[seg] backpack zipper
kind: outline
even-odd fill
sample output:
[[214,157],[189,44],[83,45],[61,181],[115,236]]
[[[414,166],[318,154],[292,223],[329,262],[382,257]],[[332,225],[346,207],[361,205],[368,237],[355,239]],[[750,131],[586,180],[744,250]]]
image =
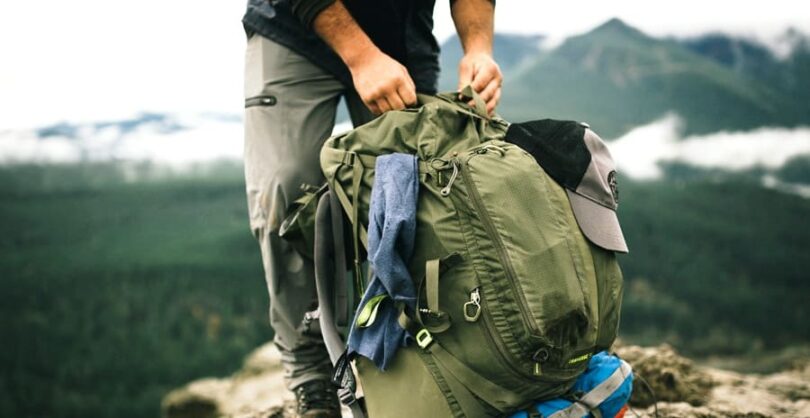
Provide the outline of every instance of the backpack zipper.
[[[500,260],[504,268],[507,279],[517,300],[521,314],[527,326],[532,333],[539,336],[539,329],[530,318],[527,303],[517,287],[517,280],[515,272],[499,234],[484,205],[481,197],[473,181],[469,172],[468,165],[470,160],[477,155],[486,154],[486,151],[478,153],[480,149],[474,151],[461,166],[461,174],[477,213],[482,222],[487,233],[494,244]],[[495,147],[499,149],[502,157],[506,151],[502,148],[491,144],[490,148]]]
[[[457,178],[459,171],[460,162],[458,158],[454,158],[449,161],[453,170],[450,178],[446,186],[440,190],[441,196],[445,197],[449,196],[453,185]],[[500,156],[504,156],[505,151],[502,147],[492,144],[485,144],[485,145],[468,152],[472,155],[479,155],[486,154],[489,150],[493,150],[499,153]]]
[[[496,352],[498,358],[503,365],[519,376],[525,378],[538,379],[539,376],[529,373],[515,365],[508,357],[507,350],[500,345],[492,334],[491,330],[496,329],[492,324],[489,316],[489,312],[483,312],[482,333],[485,334],[485,338],[491,347],[492,351]],[[484,298],[480,298],[478,303],[481,303],[481,311],[487,311],[486,307],[487,303]],[[474,291],[478,291],[481,287],[477,287]]]
[[[526,370],[518,366],[512,361],[510,361],[511,354],[509,354],[507,349],[502,347],[498,342],[493,334],[490,330],[496,329],[492,322],[489,312],[486,299],[480,296],[479,300],[481,312],[480,316],[483,320],[480,325],[483,327],[482,331],[489,346],[497,355],[497,357],[504,366],[520,377],[534,381],[549,382],[553,383],[568,380],[574,376],[558,377],[549,377],[542,372],[542,364],[532,359],[532,365],[531,370]],[[477,286],[471,293],[477,293],[482,288]]]
[[270,95],[264,95],[260,96],[257,96],[245,99],[245,108],[256,106],[272,106],[276,105],[277,101],[276,96]]

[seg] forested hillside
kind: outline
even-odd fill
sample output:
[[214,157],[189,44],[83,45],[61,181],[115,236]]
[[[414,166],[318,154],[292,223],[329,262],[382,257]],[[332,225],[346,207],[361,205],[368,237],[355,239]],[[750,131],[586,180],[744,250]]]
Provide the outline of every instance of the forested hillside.
[[[0,168],[0,328],[6,337],[0,357],[0,416],[23,416],[98,417],[155,417],[163,392],[200,376],[223,374],[235,369],[245,354],[272,336],[267,324],[267,297],[257,248],[246,225],[244,186],[239,165],[163,179],[131,182],[114,165],[24,166]],[[810,240],[803,222],[810,211],[809,200],[765,189],[744,179],[720,182],[695,174],[692,179],[637,183],[622,179],[620,214],[632,253],[622,258],[627,287],[621,334],[626,341],[669,342],[688,354],[756,353],[785,345],[810,343],[806,326]],[[131,168],[148,178],[149,165]]]

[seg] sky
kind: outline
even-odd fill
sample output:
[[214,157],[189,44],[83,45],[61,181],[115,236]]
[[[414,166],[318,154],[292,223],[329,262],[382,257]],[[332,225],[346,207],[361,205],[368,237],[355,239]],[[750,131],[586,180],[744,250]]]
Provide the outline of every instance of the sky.
[[[135,2],[92,0],[61,1],[40,0],[36,1],[8,1],[0,3],[0,130],[16,129],[63,121],[77,122],[128,117],[140,111],[241,113],[242,109],[242,77],[244,37],[240,21],[245,1],[140,0]],[[767,2],[739,2],[684,0],[663,2],[616,0],[610,2],[574,1],[498,0],[496,12],[496,31],[515,33],[544,33],[556,39],[586,31],[611,17],[618,17],[650,34],[659,35],[687,36],[710,31],[721,31],[758,37],[769,42],[790,25],[810,33],[810,7],[797,0],[771,0]],[[435,14],[437,38],[444,40],[454,32],[447,1],[438,0]]]

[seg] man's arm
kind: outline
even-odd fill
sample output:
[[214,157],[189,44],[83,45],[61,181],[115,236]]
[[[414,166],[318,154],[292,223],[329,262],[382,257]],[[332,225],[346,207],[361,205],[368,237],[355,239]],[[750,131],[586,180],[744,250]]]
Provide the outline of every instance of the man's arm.
[[477,92],[487,104],[487,112],[492,113],[497,105],[501,95],[502,75],[499,67],[492,57],[492,48],[494,25],[494,3],[490,0],[451,0],[451,12],[464,52],[464,56],[459,63],[459,90],[469,84]]
[[415,85],[406,68],[398,62],[381,51],[361,29],[340,0],[336,0],[317,14],[313,21],[313,29],[338,54],[348,67],[352,75],[354,85],[360,97],[373,113],[380,114],[389,110],[399,110],[416,103]]

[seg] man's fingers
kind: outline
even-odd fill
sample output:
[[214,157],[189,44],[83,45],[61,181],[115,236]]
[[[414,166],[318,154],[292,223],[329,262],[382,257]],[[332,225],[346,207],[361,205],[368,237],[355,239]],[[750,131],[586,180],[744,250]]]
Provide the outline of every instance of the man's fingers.
[[479,92],[479,96],[486,102],[488,102],[493,98],[495,93],[500,87],[501,81],[495,78],[489,82],[483,90]]
[[384,100],[385,100],[389,107],[389,110],[400,110],[405,108],[406,106],[405,104],[397,92],[393,92],[393,93],[386,96]]
[[379,113],[377,114],[382,114],[392,109],[390,107],[385,97],[380,99],[377,99],[375,102],[378,109],[379,109]]
[[376,102],[371,101],[365,103],[367,108],[375,115],[379,115],[382,113],[378,106],[377,106]]
[[498,104],[500,99],[502,90],[501,87],[498,87],[495,92],[491,100],[487,101],[487,112],[491,115],[494,111]]
[[472,80],[471,85],[474,90],[480,94],[489,83],[493,80],[497,79],[497,72],[495,66],[484,66],[476,71]]
[[404,103],[406,107],[416,105],[417,101],[416,93],[415,91],[415,87],[406,86],[404,85],[400,85],[397,91],[398,94]]

